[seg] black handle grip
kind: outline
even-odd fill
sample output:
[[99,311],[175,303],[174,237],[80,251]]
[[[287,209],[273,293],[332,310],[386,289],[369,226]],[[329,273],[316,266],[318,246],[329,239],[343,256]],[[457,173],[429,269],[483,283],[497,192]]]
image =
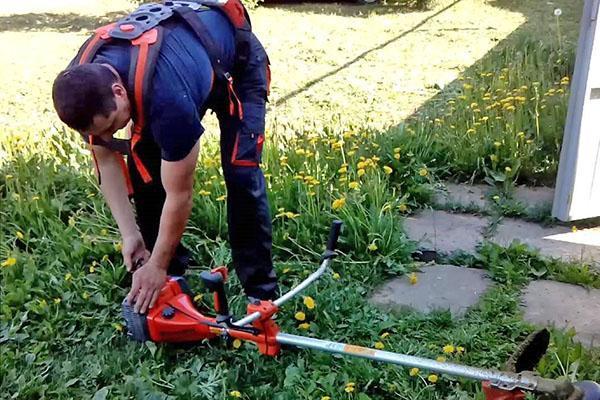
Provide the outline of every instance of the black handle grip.
[[339,220],[334,220],[332,223],[330,232],[327,244],[326,250],[331,252],[335,251],[337,243],[341,230],[341,228],[343,224],[343,222]]
[[217,272],[203,271],[200,276],[204,284],[208,290],[214,293],[215,297],[215,306],[216,312],[220,315],[225,316],[229,315],[228,303],[225,291],[224,278],[222,274]]

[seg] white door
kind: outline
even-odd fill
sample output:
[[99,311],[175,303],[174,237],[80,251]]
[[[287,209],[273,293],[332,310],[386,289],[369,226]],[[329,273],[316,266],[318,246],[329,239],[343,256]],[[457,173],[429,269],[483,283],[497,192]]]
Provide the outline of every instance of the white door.
[[552,215],[562,221],[571,221],[600,216],[600,29],[597,25],[600,9],[600,0],[586,0],[581,25],[574,74],[559,166]]

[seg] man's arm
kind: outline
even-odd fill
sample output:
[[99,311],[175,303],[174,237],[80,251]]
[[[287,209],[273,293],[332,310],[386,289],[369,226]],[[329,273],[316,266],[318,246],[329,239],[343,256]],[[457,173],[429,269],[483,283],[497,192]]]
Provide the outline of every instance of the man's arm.
[[144,266],[134,273],[131,291],[127,297],[130,302],[135,301],[135,311],[143,313],[154,305],[164,283],[169,264],[181,239],[191,211],[193,190],[194,173],[199,151],[199,142],[196,143],[189,154],[182,160],[174,162],[162,161],[161,168],[161,176],[163,185],[166,192],[166,197],[161,216],[158,237],[150,258]]
[[101,183],[100,187],[104,197],[118,226],[123,239],[123,255],[125,264],[128,270],[131,270],[133,263],[139,259],[144,261],[148,258],[149,254],[146,250],[143,240],[136,223],[131,203],[128,198],[128,191],[127,186],[119,160],[120,155],[102,146],[93,146],[94,153],[97,160],[101,179]]

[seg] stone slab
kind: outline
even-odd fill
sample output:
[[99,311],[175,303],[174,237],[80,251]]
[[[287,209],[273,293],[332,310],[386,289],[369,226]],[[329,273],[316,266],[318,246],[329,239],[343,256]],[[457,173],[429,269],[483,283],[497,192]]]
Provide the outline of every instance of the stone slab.
[[527,209],[544,208],[551,208],[554,197],[554,188],[546,187],[537,187],[517,186],[513,196],[515,200],[523,204]]
[[420,213],[407,218],[404,222],[404,226],[408,236],[412,240],[419,242],[419,246],[430,250],[434,250],[443,253],[451,253],[458,250],[462,250],[468,252],[474,252],[476,245],[482,241],[482,236],[488,224],[487,219],[471,215],[461,214],[455,214],[444,211],[434,210],[425,210]]
[[459,205],[463,207],[473,207],[482,210],[487,208],[486,195],[489,191],[491,187],[484,185],[473,185],[465,184],[445,183],[444,188],[436,190],[434,200],[435,204],[442,206],[452,206]]
[[491,284],[484,271],[479,269],[465,268],[449,265],[435,265],[422,268],[420,272],[416,272],[417,280],[416,284],[411,284],[407,276],[390,280],[378,288],[371,297],[370,302],[380,308],[390,311],[402,312],[408,310],[414,310],[425,313],[429,313],[438,310],[450,310],[453,316],[463,316],[469,308],[476,304]]
[[570,227],[560,226],[548,227],[544,227],[538,224],[510,218],[504,218],[498,226],[496,231],[490,240],[502,246],[508,246],[513,240],[517,240],[539,250],[542,256],[560,258],[566,261],[579,261],[594,262],[596,265],[600,260],[600,246],[595,246],[584,243],[591,243],[592,239],[589,238],[600,234],[600,230],[587,230],[586,242],[577,242],[577,236],[583,238],[584,234],[574,235],[579,232],[572,232]]
[[562,329],[574,328],[576,332],[575,339],[587,346],[600,346],[600,289],[588,289],[575,285],[545,280],[531,282],[525,290],[522,296],[522,304],[524,312],[524,319],[531,323],[542,326],[552,326]]

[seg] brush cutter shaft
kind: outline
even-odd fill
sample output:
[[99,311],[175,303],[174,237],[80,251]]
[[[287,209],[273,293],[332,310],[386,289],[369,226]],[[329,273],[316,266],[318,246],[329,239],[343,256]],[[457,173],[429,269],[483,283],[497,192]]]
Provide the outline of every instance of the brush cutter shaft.
[[459,376],[480,381],[490,381],[493,386],[510,390],[519,388],[529,391],[536,391],[540,378],[514,373],[483,369],[443,362],[417,357],[335,342],[282,333],[276,335],[277,342],[282,345],[293,345],[299,347],[352,356],[410,367],[416,367],[439,373],[444,373],[455,376]]
[[[326,271],[332,259],[328,258],[322,262],[320,267],[297,286],[273,302],[278,307],[292,298],[305,289],[322,275]],[[244,326],[250,324],[256,320],[260,317],[260,313],[256,312],[245,317],[233,323],[236,326]]]

